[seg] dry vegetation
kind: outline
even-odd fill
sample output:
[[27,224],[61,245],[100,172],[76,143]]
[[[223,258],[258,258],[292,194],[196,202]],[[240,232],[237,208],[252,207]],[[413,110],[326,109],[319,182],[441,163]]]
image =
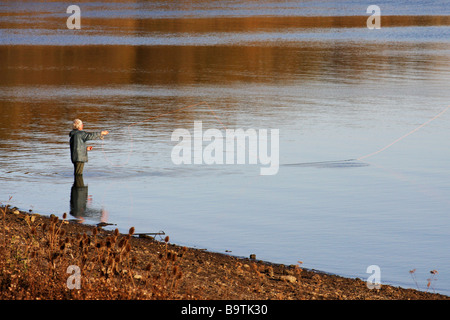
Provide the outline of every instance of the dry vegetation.
[[[127,235],[119,234],[117,229],[113,232],[100,232],[99,228],[93,227],[81,233],[68,232],[69,226],[64,213],[62,220],[53,215],[49,218],[12,211],[5,207],[2,211],[2,235],[0,266],[0,299],[7,299],[175,299],[189,297],[177,294],[177,288],[182,276],[178,261],[184,251],[176,252],[168,249],[168,236],[162,246],[160,252],[156,253],[157,259],[144,265],[131,254],[131,241],[134,231],[132,227]],[[22,221],[26,225],[25,232],[13,224],[13,220]],[[77,282],[77,270],[80,275],[81,281]],[[13,215],[8,223],[8,213]]]
[[[385,300],[428,299],[449,300],[447,296],[410,289],[405,289],[383,285],[380,290],[369,290],[363,280],[346,278],[303,269],[299,265],[289,266],[274,264],[172,245],[167,236],[162,242],[148,237],[142,238],[135,235],[132,227],[127,234],[120,234],[117,229],[114,231],[67,221],[65,213],[61,219],[53,215],[49,217],[26,213],[7,206],[0,208],[0,300],[38,299],[47,300],[136,300],[140,299],[151,300],[159,299],[170,300],[267,300],[308,300],[312,299]],[[78,269],[80,277],[76,277]]]

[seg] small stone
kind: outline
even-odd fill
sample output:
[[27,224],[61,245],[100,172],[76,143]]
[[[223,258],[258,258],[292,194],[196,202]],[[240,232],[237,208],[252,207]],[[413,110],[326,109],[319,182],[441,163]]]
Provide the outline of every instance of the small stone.
[[291,283],[295,283],[297,281],[296,277],[289,275],[282,275],[284,276],[280,276],[280,280],[286,281]]
[[313,280],[317,281],[317,282],[321,280],[321,279],[320,275],[316,274],[315,273],[312,277]]
[[250,254],[250,259],[255,260],[256,258],[256,254]]

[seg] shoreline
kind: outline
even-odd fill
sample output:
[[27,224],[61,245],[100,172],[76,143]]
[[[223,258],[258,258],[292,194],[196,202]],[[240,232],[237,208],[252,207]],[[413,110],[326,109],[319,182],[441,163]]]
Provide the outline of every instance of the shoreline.
[[[450,297],[439,293],[428,292],[382,284],[380,289],[369,289],[366,281],[356,278],[348,278],[318,270],[302,268],[301,264],[287,265],[194,248],[185,247],[170,243],[170,235],[166,235],[164,241],[156,240],[152,236],[134,235],[134,228],[127,234],[121,234],[116,230],[107,230],[95,225],[84,224],[52,215],[48,216],[22,211],[14,207],[1,205],[0,210],[0,237],[3,237],[3,248],[10,258],[19,252],[31,252],[30,256],[22,257],[15,267],[16,273],[10,272],[11,260],[0,261],[0,298],[6,300],[24,299],[61,300],[89,300],[93,299],[114,300],[261,300],[450,300]],[[66,280],[70,275],[66,273],[67,266],[79,264],[82,259],[77,246],[81,239],[88,240],[89,244],[84,250],[88,268],[82,269],[81,288],[77,290],[67,289]],[[48,226],[53,224],[65,233],[59,240],[64,249],[55,249],[56,259],[48,258],[49,243]],[[24,280],[21,289],[19,280],[15,283],[12,279],[23,279],[31,269],[43,276],[42,283],[30,283]],[[126,250],[119,249],[119,239],[125,240],[127,246]],[[117,252],[129,254],[119,262]],[[110,260],[115,257],[117,262],[113,268],[114,262]],[[7,287],[14,285],[15,291]],[[21,267],[26,264],[26,269]]]

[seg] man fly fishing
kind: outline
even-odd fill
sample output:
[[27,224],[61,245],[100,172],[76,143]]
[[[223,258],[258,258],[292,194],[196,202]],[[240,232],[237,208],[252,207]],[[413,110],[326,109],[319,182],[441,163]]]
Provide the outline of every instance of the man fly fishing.
[[71,160],[74,166],[74,175],[78,176],[83,174],[84,164],[86,162],[88,162],[88,151],[92,150],[93,146],[87,146],[86,143],[89,140],[99,139],[103,139],[103,136],[108,134],[108,131],[94,132],[89,132],[83,131],[83,122],[79,119],[75,119],[73,122],[73,130],[69,133],[70,141]]

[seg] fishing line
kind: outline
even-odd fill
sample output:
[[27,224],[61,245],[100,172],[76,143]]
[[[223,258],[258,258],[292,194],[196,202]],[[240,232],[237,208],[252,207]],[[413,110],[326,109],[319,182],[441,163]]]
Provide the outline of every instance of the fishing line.
[[[308,162],[285,164],[280,164],[283,166],[316,166],[339,167],[352,167],[363,166],[360,162],[361,160],[366,159],[382,152],[419,130],[440,117],[450,108],[450,104],[439,113],[419,126],[409,132],[398,138],[382,148],[374,152],[356,158],[341,160],[337,160],[313,162]],[[138,122],[133,123],[127,126],[127,130],[130,136],[131,147],[129,149],[128,157],[126,162],[118,165],[113,164],[108,158],[105,152],[102,140],[102,150],[106,160],[113,166],[121,166],[127,164],[133,150],[133,140],[129,129],[134,126],[148,122],[155,119],[179,112],[190,108],[197,107],[202,105],[207,106],[211,113],[225,130],[226,127],[211,107],[207,102],[202,101],[198,103],[182,107],[172,111],[160,114],[156,116],[150,117]]]
[[198,103],[182,107],[172,111],[160,114],[156,116],[150,117],[138,122],[133,123],[127,126],[127,131],[130,138],[130,145],[127,159],[125,163],[117,164],[113,164],[109,159],[105,152],[103,140],[102,141],[102,151],[106,160],[110,163],[111,166],[115,167],[119,167],[127,164],[130,158],[131,154],[133,150],[133,137],[129,129],[133,126],[139,125],[161,117],[162,117],[191,108],[196,107],[203,105],[208,107],[210,112],[214,116],[224,129],[226,129],[226,127],[208,103],[203,101]]
[[360,160],[368,158],[381,152],[385,150],[417,131],[436,119],[443,115],[450,107],[450,105],[434,117],[430,119],[416,128],[412,130],[406,134],[395,140],[389,144],[375,152],[362,156],[356,159],[356,160]]
[[343,167],[348,165],[353,166],[358,166],[356,163],[380,153],[384,151],[390,147],[404,139],[415,132],[427,125],[434,120],[442,116],[450,107],[450,105],[443,110],[432,118],[428,120],[419,126],[407,133],[380,149],[376,151],[362,156],[354,159],[337,160],[333,161],[307,162],[301,163],[285,164],[282,166],[341,166]]

